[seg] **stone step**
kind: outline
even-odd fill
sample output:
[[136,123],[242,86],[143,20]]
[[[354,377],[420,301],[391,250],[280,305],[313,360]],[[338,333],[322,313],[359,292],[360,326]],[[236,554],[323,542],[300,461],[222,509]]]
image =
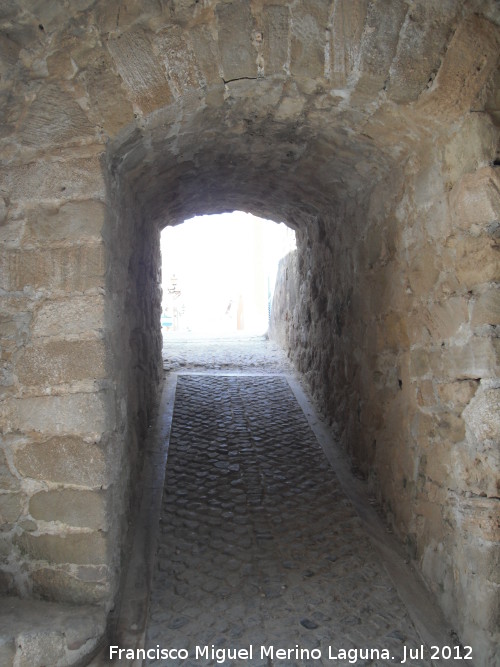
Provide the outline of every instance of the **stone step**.
[[26,600],[13,597],[1,597],[0,602],[0,666],[5,667],[72,667],[85,664],[99,647],[105,635],[106,623],[106,613],[103,608],[89,605],[76,605],[35,600]]

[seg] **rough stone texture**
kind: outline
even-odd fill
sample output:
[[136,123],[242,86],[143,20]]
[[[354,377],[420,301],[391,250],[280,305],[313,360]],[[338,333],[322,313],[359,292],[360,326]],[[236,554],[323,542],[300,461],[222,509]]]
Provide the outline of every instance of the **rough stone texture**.
[[[343,211],[345,226],[333,228],[321,221],[303,236],[299,230],[299,251],[282,261],[273,304],[272,335],[289,349],[290,356],[307,375],[319,402],[332,421],[332,426],[353,457],[357,467],[378,492],[397,531],[407,541],[410,556],[416,558],[450,618],[457,618],[456,608],[469,608],[462,636],[476,642],[482,660],[489,661],[486,636],[496,636],[495,602],[498,593],[485,566],[483,579],[474,586],[469,570],[481,557],[483,545],[492,553],[498,552],[498,537],[492,537],[491,525],[482,519],[481,504],[464,503],[467,497],[486,497],[494,514],[498,512],[499,435],[497,426],[499,359],[495,330],[498,320],[498,251],[494,235],[500,208],[497,198],[499,183],[496,171],[488,167],[464,176],[450,189],[446,165],[425,175],[420,161],[418,171],[410,170],[404,182],[395,174],[391,202],[381,182],[359,213]],[[400,225],[414,216],[426,223],[421,230]],[[482,151],[490,152],[489,129],[484,128]],[[431,250],[429,240],[438,238],[442,232],[442,242]],[[467,144],[470,126],[464,125],[462,141]],[[346,249],[356,247],[356,238],[363,239],[354,252]],[[450,205],[446,208],[447,188]],[[348,278],[355,271],[357,280]],[[477,530],[471,537],[472,523]]]
[[63,437],[53,437],[46,441],[30,443],[16,449],[14,457],[15,466],[21,475],[39,480],[62,484],[69,484],[90,487],[101,487],[105,482],[106,478],[105,459],[103,449],[95,444],[75,437],[65,436]]
[[[146,647],[166,646],[188,649],[193,664],[195,645],[223,648],[255,646],[252,664],[263,665],[270,661],[259,657],[260,646],[320,648],[321,660],[290,660],[284,664],[330,665],[329,646],[337,656],[338,649],[365,646],[389,649],[392,658],[377,660],[377,664],[390,665],[403,659],[403,645],[412,650],[421,643],[406,610],[366,536],[362,523],[341,489],[284,377],[263,375],[227,377],[179,375],[166,473]],[[427,650],[424,657],[407,664],[423,667],[431,664]],[[152,660],[147,665],[175,665],[175,660]],[[240,664],[238,660],[226,658],[227,667]],[[194,363],[190,353],[190,346],[183,347]]]
[[99,607],[87,605],[66,605],[37,601],[22,601],[15,598],[2,598],[0,608],[0,658],[4,667],[44,667],[48,665],[60,667],[76,664],[89,657],[98,645],[102,637],[105,614]]
[[62,490],[44,491],[38,493],[31,497],[29,507],[30,514],[35,519],[41,519],[47,521],[58,521],[69,525],[92,528],[97,530],[105,528],[105,519],[104,494],[100,492],[63,489]]
[[[288,224],[297,230],[298,248],[292,297],[277,309],[287,318],[282,338],[361,474],[366,476],[464,643],[473,644],[477,664],[488,665],[499,639],[492,611],[496,594],[477,544],[496,549],[481,506],[467,500],[477,494],[494,504],[498,441],[473,425],[484,423],[494,433],[494,392],[498,391],[497,285],[499,276],[498,65],[500,15],[495,0],[413,2],[378,0],[315,2],[149,2],[113,0],[69,3],[7,1],[0,7],[0,359],[0,417],[3,436],[0,464],[2,491],[20,495],[21,515],[1,537],[2,570],[23,596],[33,591],[32,572],[41,568],[28,554],[16,561],[14,540],[62,538],[65,524],[35,520],[27,513],[33,494],[80,486],[74,475],[80,460],[83,488],[105,490],[109,529],[107,609],[113,607],[135,479],[141,466],[141,444],[152,418],[161,372],[159,229],[194,215],[241,209]],[[14,516],[17,500],[7,499],[7,514]],[[61,578],[54,577],[54,595],[62,594]],[[477,514],[477,534],[465,530]],[[65,564],[47,563],[47,568],[65,572]],[[56,451],[68,457],[56,463]]]

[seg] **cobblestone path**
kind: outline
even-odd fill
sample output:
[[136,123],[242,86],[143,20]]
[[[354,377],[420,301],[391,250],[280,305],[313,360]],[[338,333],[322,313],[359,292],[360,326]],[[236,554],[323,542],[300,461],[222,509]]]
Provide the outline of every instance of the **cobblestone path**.
[[[157,560],[152,588],[146,648],[185,649],[188,657],[149,660],[148,665],[241,665],[285,667],[315,665],[395,665],[422,644],[403,605],[364,532],[363,526],[326,460],[284,375],[184,375],[178,378],[158,542]],[[404,664],[416,666],[431,665],[430,660],[419,657]],[[252,645],[252,660],[243,651],[237,658],[227,650],[249,651]],[[368,657],[359,650],[379,649]],[[277,649],[292,650],[285,658]],[[209,652],[196,653],[197,646]]]

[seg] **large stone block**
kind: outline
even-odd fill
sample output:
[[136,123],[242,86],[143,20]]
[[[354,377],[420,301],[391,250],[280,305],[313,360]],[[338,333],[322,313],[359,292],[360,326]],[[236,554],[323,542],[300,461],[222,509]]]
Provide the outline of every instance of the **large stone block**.
[[70,534],[64,536],[47,534],[36,535],[25,533],[15,538],[15,543],[23,554],[33,560],[42,560],[50,563],[87,564],[106,564],[108,559],[108,550],[107,539],[101,532]]
[[5,643],[13,640],[16,651],[14,663],[16,667],[59,667],[87,663],[104,633],[106,612],[97,606],[60,604],[35,600],[28,600],[11,597],[3,600],[0,609],[0,625]]
[[500,325],[500,288],[496,287],[491,287],[478,296],[473,305],[471,317],[471,326],[492,325]]
[[464,411],[464,415],[472,437],[475,442],[480,441],[489,440],[495,443],[500,442],[500,388],[492,388],[490,389],[482,389],[475,394]]
[[174,99],[170,89],[160,60],[154,53],[150,42],[144,31],[137,29],[119,35],[115,38],[108,41],[107,46],[120,75],[132,98],[142,111],[146,114],[171,103]]
[[330,77],[335,88],[346,88],[349,77],[355,70],[357,64],[368,4],[368,0],[335,0],[333,12],[333,23],[331,29],[331,56]]
[[462,501],[458,508],[460,514],[461,524],[467,537],[472,541],[483,541],[500,544],[500,524],[498,512],[498,498],[483,498],[479,497]]
[[485,283],[498,281],[500,276],[500,255],[495,241],[491,239],[483,237],[476,238],[469,236],[465,237],[458,237],[447,243],[454,248],[456,259],[454,269],[456,277],[461,285],[469,290],[470,289]]
[[99,242],[102,238],[102,232],[106,215],[106,205],[99,201],[89,200],[87,201],[72,201],[65,203],[58,207],[42,205],[30,207],[27,212],[22,243],[24,247],[33,246],[37,247],[49,245],[66,243]]
[[460,413],[468,404],[475,394],[479,386],[479,381],[475,380],[462,380],[454,382],[437,384],[437,393],[442,403]]
[[436,257],[435,248],[430,246],[424,246],[423,248],[419,248],[413,256],[409,267],[408,276],[410,286],[414,294],[418,297],[425,296],[431,293],[435,287],[439,275],[438,258]]
[[389,78],[389,69],[395,55],[401,29],[408,9],[406,3],[389,0],[377,0],[369,4],[362,40],[358,65],[360,73],[356,88],[357,95],[372,96],[382,89],[385,81]]
[[421,106],[426,113],[448,118],[457,118],[464,113],[470,110],[475,99],[496,67],[500,41],[498,31],[493,23],[482,17],[473,14],[463,21],[456,30],[451,40],[433,85],[428,94],[421,97],[422,102]]
[[1,448],[0,451],[0,489],[10,491],[15,491],[19,489],[20,485],[19,479],[14,475],[9,466],[4,452]]
[[201,74],[209,86],[215,84],[221,83],[218,45],[214,35],[210,28],[204,25],[194,26],[190,32],[192,39],[192,45]]
[[18,292],[28,288],[34,289],[59,290],[70,292],[82,292],[104,286],[104,249],[102,245],[96,245],[84,246],[80,245],[70,248],[43,249],[31,250],[15,250],[0,252],[0,288],[6,291]]
[[486,165],[491,161],[491,157],[495,154],[498,140],[498,131],[487,113],[469,113],[457,126],[453,134],[445,139],[442,172],[448,183],[454,186],[465,176],[466,179],[478,171],[478,165]]
[[448,339],[457,334],[461,326],[468,323],[469,318],[468,303],[464,297],[451,297],[445,301],[432,303],[424,312],[423,323],[429,332],[433,341],[440,341]]
[[30,577],[33,583],[33,591],[34,595],[43,599],[57,601],[79,604],[98,604],[103,602],[109,594],[109,588],[105,583],[89,582],[84,581],[64,571],[48,568],[42,568],[32,572]]
[[105,455],[103,449],[96,444],[87,442],[78,438],[66,436],[68,437],[55,437],[39,443],[30,443],[16,450],[14,457],[15,466],[21,475],[42,481],[46,481],[64,484],[76,484],[81,486],[94,488],[105,485],[107,480]]
[[17,521],[22,511],[23,507],[24,495],[20,493],[2,493],[0,496],[0,525],[4,524],[11,524]]
[[399,103],[406,103],[416,100],[421,93],[426,89],[430,77],[438,70],[448,37],[448,26],[454,18],[458,8],[455,2],[429,2],[429,0],[419,0],[411,5],[400,33],[397,51],[393,62],[390,68],[390,78],[387,86],[388,96],[393,100]]
[[16,201],[20,200],[43,201],[86,199],[92,198],[105,199],[105,185],[98,154],[94,156],[64,161],[58,160],[40,159],[25,165],[12,165],[0,168],[1,191],[9,194],[11,200]]
[[122,129],[134,121],[134,113],[133,104],[123,83],[121,78],[115,70],[113,61],[110,55],[96,51],[96,58],[88,64],[83,75],[85,84],[90,100],[90,107],[87,112],[90,119],[103,128],[106,133],[113,137]]
[[170,87],[177,97],[184,94],[189,90],[201,88],[205,83],[197,62],[196,57],[187,33],[177,26],[172,26],[161,31],[155,35],[154,42],[155,51],[160,57],[166,72]]
[[103,433],[112,430],[115,425],[115,417],[112,397],[107,392],[102,391],[94,393],[81,393],[51,396],[43,396],[27,398],[10,398],[0,410],[0,416],[3,418],[6,432],[17,431],[26,432],[35,431],[50,435],[84,435],[97,437]]
[[263,45],[264,73],[268,76],[274,74],[283,74],[288,57],[288,37],[290,16],[288,6],[270,5],[263,8]]
[[236,0],[231,3],[219,3],[216,7],[216,12],[218,28],[218,42],[223,72],[223,77],[226,82],[237,79],[257,77],[257,52],[252,43],[254,24],[249,3],[243,0]]
[[73,526],[100,529],[105,529],[106,520],[105,515],[105,493],[98,491],[88,491],[68,489],[59,489],[51,491],[42,491],[32,496],[29,503],[29,510],[32,518],[47,521],[58,521]]
[[[4,249],[11,248],[19,248],[25,229],[25,220],[21,218],[19,219],[5,219],[0,225],[0,244]],[[0,202],[3,201],[0,197]]]
[[300,79],[319,79],[325,77],[325,59],[326,27],[328,23],[329,13],[328,4],[318,0],[306,0],[292,7],[290,31],[291,35],[290,46],[290,69],[293,74]]
[[456,379],[471,379],[495,377],[499,371],[499,364],[498,351],[493,340],[489,338],[482,338],[473,336],[467,344],[462,344],[453,345],[441,351],[433,351],[431,365],[433,372],[445,378]]
[[16,372],[19,382],[25,385],[38,386],[43,385],[48,386],[61,383],[69,383],[84,379],[99,379],[105,377],[105,370],[106,352],[104,342],[100,340],[77,340],[73,341],[61,340],[38,343],[31,347],[26,347],[24,353],[16,365]]
[[450,203],[454,224],[457,228],[475,235],[486,234],[500,224],[500,182],[498,176],[492,168],[485,168],[465,176],[456,184],[450,194]]
[[93,332],[101,332],[106,324],[104,314],[105,308],[103,296],[83,296],[69,299],[46,300],[36,312],[33,325],[33,335],[38,336],[61,336]]
[[18,131],[21,142],[34,146],[60,144],[83,137],[94,137],[95,129],[90,123],[87,117],[75,100],[66,92],[57,85],[51,83],[41,87],[40,91],[29,108],[21,123]]

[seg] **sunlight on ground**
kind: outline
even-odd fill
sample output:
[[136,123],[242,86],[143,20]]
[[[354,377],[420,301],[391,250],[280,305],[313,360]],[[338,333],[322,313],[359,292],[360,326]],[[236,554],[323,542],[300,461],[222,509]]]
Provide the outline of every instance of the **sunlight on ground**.
[[269,310],[274,288],[279,260],[295,247],[295,233],[285,225],[258,218],[248,213],[235,212],[218,215],[196,217],[178,226],[164,228],[161,239],[163,299],[162,329],[165,335],[174,332],[221,335],[239,332],[261,334],[267,331]]

